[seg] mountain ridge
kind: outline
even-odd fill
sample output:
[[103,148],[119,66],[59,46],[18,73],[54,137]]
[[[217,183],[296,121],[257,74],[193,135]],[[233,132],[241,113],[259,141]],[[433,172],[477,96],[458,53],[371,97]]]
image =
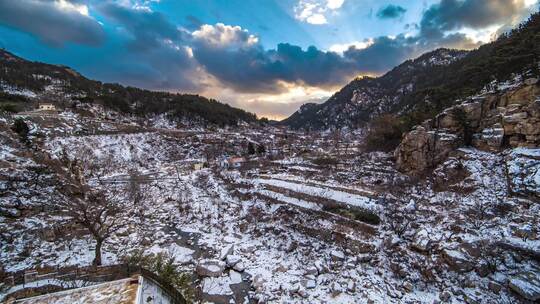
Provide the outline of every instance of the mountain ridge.
[[89,79],[70,67],[26,60],[5,50],[0,50],[0,104],[10,103],[21,108],[28,107],[29,100],[49,101],[56,102],[60,101],[90,103],[99,103],[105,107],[121,112],[141,116],[167,114],[171,119],[179,121],[189,119],[198,124],[223,126],[228,125],[237,125],[244,122],[253,123],[258,121],[256,115],[209,98],[194,94],[184,94],[154,91],[127,86],[115,83],[106,83]]
[[440,49],[426,53],[413,60],[408,60],[380,77],[374,78],[367,77],[354,79],[322,104],[308,106],[285,119],[281,123],[295,129],[326,129],[355,128],[366,126],[374,118],[383,114],[395,114],[404,120],[408,129],[426,119],[432,118],[446,108],[457,103],[459,99],[476,93],[493,80],[501,81],[511,78],[513,73],[521,73],[533,67],[540,57],[540,15],[536,12],[526,21],[508,33],[502,35],[496,40],[471,51]]

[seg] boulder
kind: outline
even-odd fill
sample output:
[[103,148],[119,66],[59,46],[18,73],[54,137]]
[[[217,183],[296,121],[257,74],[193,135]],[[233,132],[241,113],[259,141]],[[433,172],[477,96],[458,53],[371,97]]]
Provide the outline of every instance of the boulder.
[[540,88],[536,85],[526,85],[522,87],[504,94],[503,98],[506,102],[506,105],[516,104],[525,105],[535,101],[536,97],[540,94]]
[[226,263],[228,267],[233,267],[238,264],[241,260],[241,257],[236,255],[231,255],[233,254],[226,256]]
[[499,293],[502,289],[502,286],[499,284],[493,281],[490,281],[488,284],[488,289],[494,293],[499,294]]
[[303,286],[307,289],[313,289],[315,288],[317,284],[315,280],[311,279],[312,280],[304,280],[302,283]]
[[221,260],[225,260],[229,254],[230,255],[233,254],[234,250],[234,246],[235,245],[231,244],[221,249],[220,258]]
[[264,283],[265,285],[266,281],[262,276],[261,274],[258,274],[254,276],[252,281],[252,285],[255,290],[260,291],[264,288]]
[[527,79],[523,82],[527,85],[533,85],[538,83],[538,78],[529,78]]
[[418,230],[417,231],[414,236],[413,241],[411,245],[412,249],[413,249],[420,252],[426,252],[432,249],[435,244],[434,245],[435,240],[431,238],[433,234],[431,232],[424,228]]
[[412,292],[414,288],[413,284],[410,282],[406,281],[402,286],[404,290],[408,292]]
[[442,250],[442,257],[445,263],[449,266],[451,270],[458,272],[468,272],[474,269],[472,262],[469,259],[467,255],[460,250],[454,249],[455,250],[447,249]]
[[405,135],[395,152],[397,168],[407,174],[416,175],[420,174],[440,163],[446,159],[450,152],[459,147],[461,140],[457,135],[451,133],[447,133],[441,130],[433,131],[429,131],[418,125],[414,130]]
[[317,267],[313,266],[308,266],[310,267],[307,267],[305,271],[305,275],[316,275],[314,276],[318,275],[319,271]]
[[529,272],[522,272],[512,277],[509,281],[509,288],[518,294],[522,297],[530,301],[540,301],[540,277],[537,273]]
[[245,269],[244,263],[240,261],[241,262],[239,262],[233,266],[233,268],[234,270],[239,272],[243,272]]
[[335,250],[334,250],[330,253],[332,261],[343,261],[345,260],[345,256],[343,252]]
[[199,276],[208,277],[219,277],[222,275],[225,268],[225,264],[223,261],[217,260],[200,260],[196,267],[196,271]]
[[483,129],[481,133],[477,133],[473,135],[472,145],[477,148],[482,150],[493,151],[498,151],[502,147],[504,138],[504,129],[501,124],[497,124],[491,127]]

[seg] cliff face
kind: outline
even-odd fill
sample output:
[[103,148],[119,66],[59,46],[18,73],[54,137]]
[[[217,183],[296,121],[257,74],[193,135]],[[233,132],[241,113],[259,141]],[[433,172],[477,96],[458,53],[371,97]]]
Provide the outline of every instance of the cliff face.
[[463,146],[471,146],[480,150],[495,152],[508,148],[524,147],[529,148],[535,148],[540,146],[540,86],[537,78],[530,78],[507,86],[502,86],[503,90],[492,90],[466,100],[462,103],[447,109],[433,119],[428,120],[405,135],[395,152],[398,169],[410,175],[420,175],[445,160],[452,151]]

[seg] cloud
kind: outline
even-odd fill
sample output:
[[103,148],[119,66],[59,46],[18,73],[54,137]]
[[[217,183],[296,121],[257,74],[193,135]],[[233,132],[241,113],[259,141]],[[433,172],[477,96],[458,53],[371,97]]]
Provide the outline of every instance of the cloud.
[[147,6],[140,4],[123,5],[112,2],[106,2],[96,5],[96,9],[111,23],[120,28],[121,38],[126,41],[129,51],[122,54],[116,54],[115,65],[118,65],[118,77],[125,83],[146,88],[165,90],[187,90],[191,91],[199,89],[204,83],[200,82],[204,76],[193,59],[192,51],[188,43],[191,37],[188,32],[179,28],[168,20],[163,14],[153,11]]
[[371,39],[366,39],[363,41],[356,41],[348,43],[342,44],[335,44],[331,46],[328,50],[334,52],[342,54],[347,50],[352,47],[353,47],[359,50],[362,49],[368,48],[370,46],[374,43],[374,38],[369,38]]
[[219,85],[213,87],[209,90],[204,92],[204,96],[211,96],[216,99],[224,101],[234,106],[242,108],[252,112],[259,113],[257,115],[279,120],[283,119],[295,112],[301,105],[307,102],[322,103],[330,97],[335,89],[328,90],[291,84],[285,84],[286,89],[282,92],[278,94],[250,93],[239,93],[226,86],[223,87]]
[[90,16],[86,5],[71,1],[65,0],[18,0],[16,1],[0,1],[0,24],[5,26],[23,31],[34,35],[47,44],[56,47],[60,47],[67,43],[73,43],[92,46],[97,46],[104,42],[105,38],[104,32],[100,24]]
[[404,15],[407,10],[399,5],[394,5],[390,4],[386,6],[381,8],[380,8],[376,15],[379,19],[395,19],[400,18]]
[[240,27],[235,27],[218,24],[214,25],[204,25],[197,31],[193,32],[193,53],[195,58],[204,68],[208,72],[222,82],[241,92],[269,92],[276,93],[285,91],[284,83],[293,83],[311,86],[332,86],[342,83],[354,74],[355,67],[348,59],[334,52],[325,52],[312,46],[304,50],[297,46],[285,43],[279,44],[276,49],[265,50],[256,37]]
[[[381,74],[404,61],[436,48],[443,47],[469,49],[477,47],[482,43],[477,37],[486,37],[486,28],[496,26],[502,20],[517,18],[524,6],[522,0],[511,2],[499,0],[488,1],[470,0],[444,0],[431,6],[426,10],[419,25],[411,27],[417,34],[399,34],[393,37],[383,36],[346,44],[334,45],[325,51],[312,46],[306,49],[287,43],[281,43],[274,49],[264,49],[256,36],[237,26],[229,26],[221,24],[203,26],[193,33],[194,40],[193,47],[194,57],[205,70],[219,81],[239,92],[262,92],[274,94],[282,94],[288,89],[283,84],[329,88],[342,84],[355,76],[365,74]],[[343,5],[343,1],[332,3],[328,1],[300,1],[298,8],[299,19],[307,21],[309,17]],[[403,13],[404,9],[390,5],[379,11],[386,16]],[[478,15],[490,18],[482,21],[470,19],[469,10],[476,11],[483,9],[488,11]],[[474,33],[462,30],[465,28],[475,28]]]
[[328,24],[327,15],[332,13],[341,8],[345,0],[299,0],[299,2],[294,6],[295,19],[311,24],[318,25]]
[[220,48],[239,48],[250,47],[258,43],[258,38],[239,26],[233,26],[225,25],[222,23],[218,23],[215,25],[210,25],[206,24],[201,26],[198,30],[194,31],[192,35],[198,42],[202,42],[208,46]]
[[131,45],[133,49],[146,49],[155,47],[161,45],[164,40],[176,42],[182,42],[183,38],[183,33],[162,14],[158,12],[154,12],[147,7],[137,5],[135,6],[126,6],[107,1],[96,6],[100,13],[111,22],[120,25],[127,33],[131,35],[132,43]]
[[522,18],[524,11],[527,11],[527,6],[525,0],[517,0],[513,1],[507,0],[492,0],[488,1],[478,0],[441,0],[441,2],[430,6],[424,13],[420,22],[420,35],[425,38],[433,40],[443,38],[446,32],[458,30],[465,28],[476,29],[481,29],[496,24],[503,25],[509,23],[514,24]]

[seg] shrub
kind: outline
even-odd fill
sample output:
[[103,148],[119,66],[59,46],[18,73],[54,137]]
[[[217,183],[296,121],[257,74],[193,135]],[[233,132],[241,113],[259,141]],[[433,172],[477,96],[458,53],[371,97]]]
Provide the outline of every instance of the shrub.
[[362,208],[351,206],[346,207],[334,205],[327,204],[323,206],[323,210],[329,212],[337,214],[350,219],[355,220],[374,225],[380,225],[380,220],[379,216],[368,210]]
[[385,151],[385,152],[393,150],[399,145],[403,133],[407,130],[401,119],[394,115],[390,114],[386,114],[378,117],[373,120],[369,127],[365,142],[365,147],[367,151]]
[[319,157],[321,158],[314,159],[313,162],[316,165],[323,167],[335,166],[336,165],[339,163],[337,159],[336,158],[328,157]]
[[14,121],[12,128],[13,131],[18,134],[23,142],[27,142],[28,141],[28,137],[29,131],[30,131],[28,126],[24,120],[20,118],[19,118]]
[[19,112],[20,111],[20,107],[13,103],[0,103],[0,112],[15,113]]
[[180,291],[188,303],[194,302],[196,293],[194,287],[191,286],[191,278],[189,274],[181,271],[175,263],[174,256],[168,253],[148,254],[145,255],[142,250],[136,250],[131,254],[123,258],[124,262],[130,265],[142,267],[156,274],[160,279],[174,287]]

